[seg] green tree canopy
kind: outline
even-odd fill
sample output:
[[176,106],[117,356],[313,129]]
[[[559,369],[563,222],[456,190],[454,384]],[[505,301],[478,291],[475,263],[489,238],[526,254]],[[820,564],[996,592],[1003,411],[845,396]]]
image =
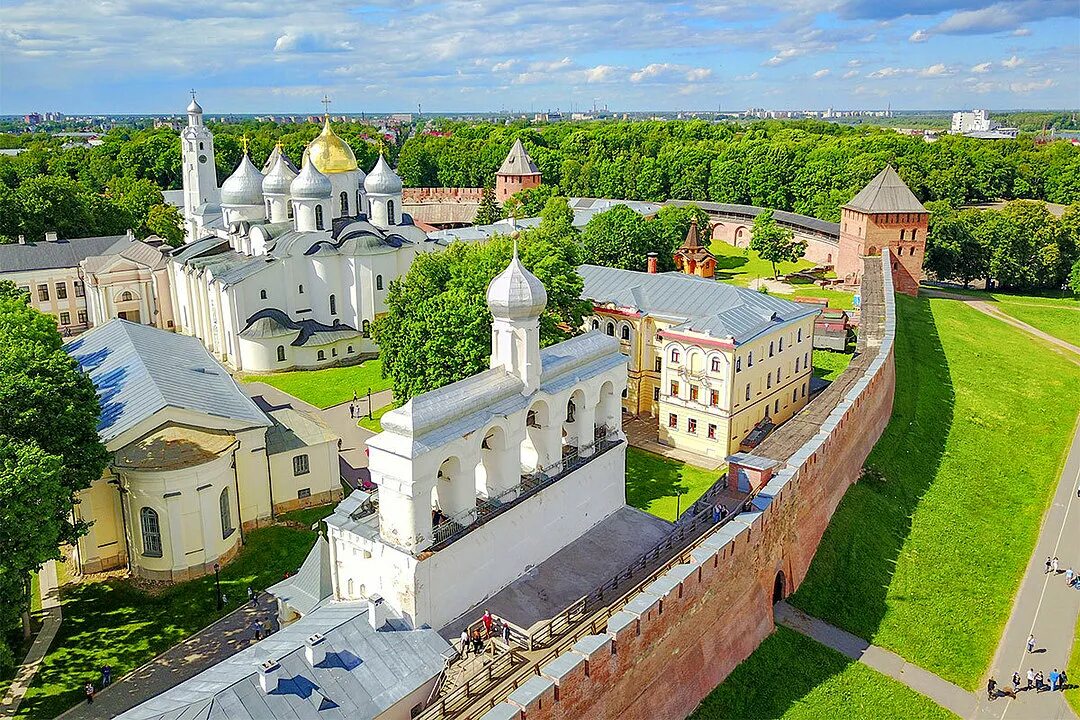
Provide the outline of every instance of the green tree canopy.
[[805,252],[807,244],[804,240],[796,239],[792,230],[781,226],[776,222],[771,209],[759,213],[754,219],[749,247],[759,254],[761,258],[771,263],[774,279],[777,275],[776,262],[797,262]]

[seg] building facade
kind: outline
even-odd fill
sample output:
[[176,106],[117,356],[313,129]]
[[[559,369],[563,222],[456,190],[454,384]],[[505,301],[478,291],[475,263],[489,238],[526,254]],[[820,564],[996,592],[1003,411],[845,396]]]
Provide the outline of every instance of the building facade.
[[719,460],[737,450],[754,428],[763,422],[780,424],[808,403],[812,372],[813,328],[818,309],[742,288],[679,273],[654,274],[587,265],[578,268],[585,282],[582,297],[593,303],[594,315],[586,319],[586,327],[617,338],[629,359],[627,390],[622,406],[630,414],[645,416],[658,424],[658,440],[663,444]]
[[137,576],[160,580],[180,580],[201,575],[230,560],[243,545],[245,531],[269,520],[276,513],[340,498],[337,437],[317,419],[288,408],[264,413],[195,339],[116,318],[68,343],[65,348],[94,381],[103,405],[98,431],[113,460],[102,477],[77,495],[76,519],[90,523],[89,532],[77,541],[76,560],[81,572],[97,572],[126,566]]
[[518,192],[540,186],[542,179],[542,175],[540,169],[528,154],[520,139],[516,139],[511,149],[496,174],[495,183],[495,190],[496,200],[503,205],[511,196]]
[[712,278],[715,272],[716,264],[716,259],[709,249],[700,242],[696,218],[692,218],[687,235],[683,243],[674,253],[674,263],[678,271],[690,275],[694,275],[705,278]]

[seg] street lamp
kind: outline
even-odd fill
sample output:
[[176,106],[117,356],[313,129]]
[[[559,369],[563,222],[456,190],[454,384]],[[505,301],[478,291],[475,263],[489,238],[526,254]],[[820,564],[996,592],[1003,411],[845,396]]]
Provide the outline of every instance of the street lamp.
[[223,604],[220,586],[219,571],[220,567],[218,563],[214,563],[216,601],[216,607],[218,611],[222,610]]
[[675,517],[675,522],[678,522],[681,514],[681,494],[683,494],[680,488],[677,487],[675,488],[677,500],[677,509]]

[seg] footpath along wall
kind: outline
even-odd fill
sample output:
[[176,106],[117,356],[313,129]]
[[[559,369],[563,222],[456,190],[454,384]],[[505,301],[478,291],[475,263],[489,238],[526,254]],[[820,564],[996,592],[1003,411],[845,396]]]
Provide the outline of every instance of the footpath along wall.
[[576,718],[644,720],[685,718],[774,628],[773,601],[794,591],[803,580],[828,522],[848,487],[859,478],[864,461],[890,419],[895,383],[894,354],[895,312],[889,253],[866,259],[859,354],[837,380],[798,415],[770,436],[753,454],[780,463],[749,509],[708,535],[688,554],[689,562],[677,565],[645,588],[609,619],[605,634],[586,636],[484,716],[485,720],[558,720]]

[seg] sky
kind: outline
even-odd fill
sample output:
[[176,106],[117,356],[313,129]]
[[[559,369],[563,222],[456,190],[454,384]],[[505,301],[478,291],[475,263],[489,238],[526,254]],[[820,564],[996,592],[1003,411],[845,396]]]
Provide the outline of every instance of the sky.
[[333,0],[4,0],[0,13],[0,115],[55,110],[67,113],[182,113],[193,87],[207,113],[319,113],[324,93],[332,99],[330,113],[453,112],[576,110],[606,105],[612,111],[769,108],[932,109],[1080,109],[1080,2],[1076,0],[726,0],[668,3],[633,0],[514,2],[503,0],[450,0],[353,3]]

